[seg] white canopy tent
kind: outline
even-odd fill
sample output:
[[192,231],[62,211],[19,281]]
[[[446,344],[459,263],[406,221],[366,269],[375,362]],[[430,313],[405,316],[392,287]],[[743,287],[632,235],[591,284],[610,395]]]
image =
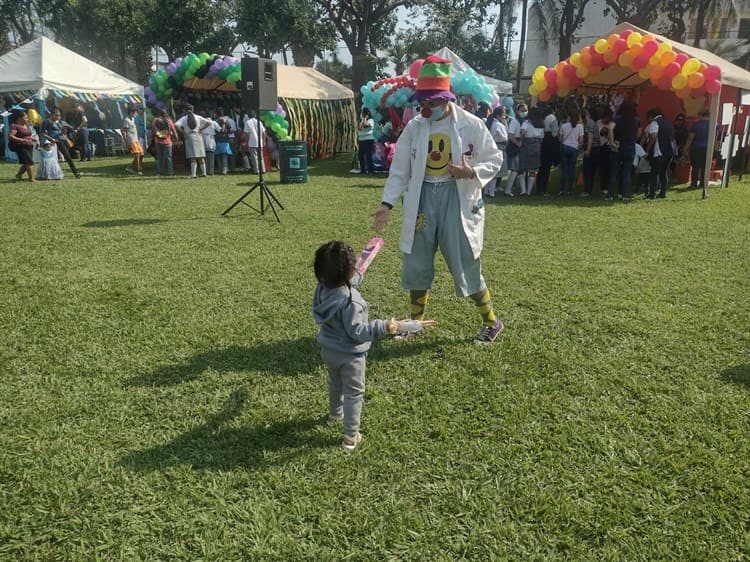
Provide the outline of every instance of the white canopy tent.
[[[454,73],[462,72],[473,68],[449,48],[443,47],[434,54],[438,56],[451,61],[452,65],[452,69]],[[501,95],[508,95],[512,94],[512,85],[511,83],[477,73],[486,81],[486,83],[493,87],[496,92]]]
[[[45,99],[51,94],[58,98],[73,97],[82,101],[91,101],[103,98],[130,103],[142,103],[144,87],[64,47],[45,37],[41,36],[0,57],[0,94],[6,94],[16,103],[32,104],[44,116]],[[15,154],[7,148],[8,112],[3,114],[5,151],[6,159],[13,161],[17,158]]]
[[143,86],[124,77],[42,36],[0,57],[0,92],[34,91],[38,98],[44,99],[51,90],[74,93],[95,94],[106,94],[110,96],[143,96]]

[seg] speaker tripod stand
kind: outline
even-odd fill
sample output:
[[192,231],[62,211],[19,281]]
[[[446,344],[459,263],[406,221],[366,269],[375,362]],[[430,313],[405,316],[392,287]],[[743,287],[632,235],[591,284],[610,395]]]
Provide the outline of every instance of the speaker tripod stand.
[[[276,218],[277,222],[280,222],[280,218],[275,206],[276,204],[282,210],[285,208],[272,192],[264,180],[263,173],[264,164],[261,143],[261,129],[260,118],[258,115],[257,120],[258,147],[257,148],[257,163],[259,176],[258,181],[253,184],[248,191],[244,194],[222,213],[222,217],[226,215],[235,207],[241,203],[257,212],[261,215],[264,215],[266,211],[266,205],[272,210]],[[260,210],[243,201],[257,189],[260,194]]]

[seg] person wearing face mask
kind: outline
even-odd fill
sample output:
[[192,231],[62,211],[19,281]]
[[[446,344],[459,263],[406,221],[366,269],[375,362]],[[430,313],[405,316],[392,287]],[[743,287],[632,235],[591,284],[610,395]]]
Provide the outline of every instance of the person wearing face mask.
[[457,296],[471,298],[482,319],[482,325],[474,341],[480,345],[494,342],[504,325],[495,314],[487,285],[482,274],[480,258],[483,245],[484,207],[481,188],[493,180],[502,167],[503,156],[483,121],[457,105],[455,95],[450,91],[451,62],[433,55],[426,58],[418,73],[415,93],[410,100],[420,102],[422,113],[409,120],[397,142],[395,152],[380,204],[373,213],[375,230],[380,231],[386,226],[392,208],[403,196],[403,219],[399,246],[403,254],[401,284],[410,294],[411,319],[422,320],[434,277],[434,261],[436,252],[439,248],[452,275]]
[[361,113],[361,118],[358,127],[358,158],[361,174],[374,174],[373,152],[374,142],[374,121],[370,109],[364,106]]

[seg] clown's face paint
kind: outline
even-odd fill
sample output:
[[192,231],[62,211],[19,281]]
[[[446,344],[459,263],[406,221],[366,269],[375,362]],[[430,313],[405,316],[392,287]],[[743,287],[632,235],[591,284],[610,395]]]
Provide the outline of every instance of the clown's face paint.
[[432,133],[429,138],[426,168],[426,174],[432,176],[439,177],[447,174],[446,168],[451,157],[450,138],[447,134],[439,133]]

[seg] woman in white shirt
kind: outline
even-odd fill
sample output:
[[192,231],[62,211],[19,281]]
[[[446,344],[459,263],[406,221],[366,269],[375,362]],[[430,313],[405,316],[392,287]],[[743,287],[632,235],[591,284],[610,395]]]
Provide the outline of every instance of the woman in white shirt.
[[184,140],[186,155],[186,159],[190,160],[190,178],[195,179],[197,170],[197,164],[200,164],[201,174],[204,178],[206,176],[205,147],[204,147],[202,131],[208,126],[207,120],[200,116],[194,114],[194,106],[188,105],[186,114],[178,120],[174,125],[184,133]]
[[584,128],[579,122],[580,115],[577,108],[570,108],[568,114],[568,121],[561,126],[559,134],[562,147],[561,148],[561,182],[560,195],[572,194],[575,180],[576,163],[580,149],[583,143],[584,133]]
[[508,110],[503,106],[497,106],[488,118],[486,123],[492,137],[496,144],[497,148],[502,151],[503,159],[503,165],[501,169],[497,174],[483,189],[483,194],[493,198],[496,192],[497,178],[502,179],[507,173],[507,159],[505,152],[508,142],[508,132],[505,123],[505,118]]
[[[522,142],[519,167],[519,177],[523,194],[525,186],[526,194],[530,196],[533,192],[536,176],[541,164],[541,144],[544,137],[544,120],[541,110],[537,107],[532,107],[528,114],[528,118],[521,127],[520,135]],[[524,172],[527,176],[524,178]]]
[[207,175],[214,175],[215,154],[216,146],[215,135],[221,129],[218,123],[206,115],[204,117],[208,125],[201,131],[203,138],[204,147],[206,155],[206,165]]

